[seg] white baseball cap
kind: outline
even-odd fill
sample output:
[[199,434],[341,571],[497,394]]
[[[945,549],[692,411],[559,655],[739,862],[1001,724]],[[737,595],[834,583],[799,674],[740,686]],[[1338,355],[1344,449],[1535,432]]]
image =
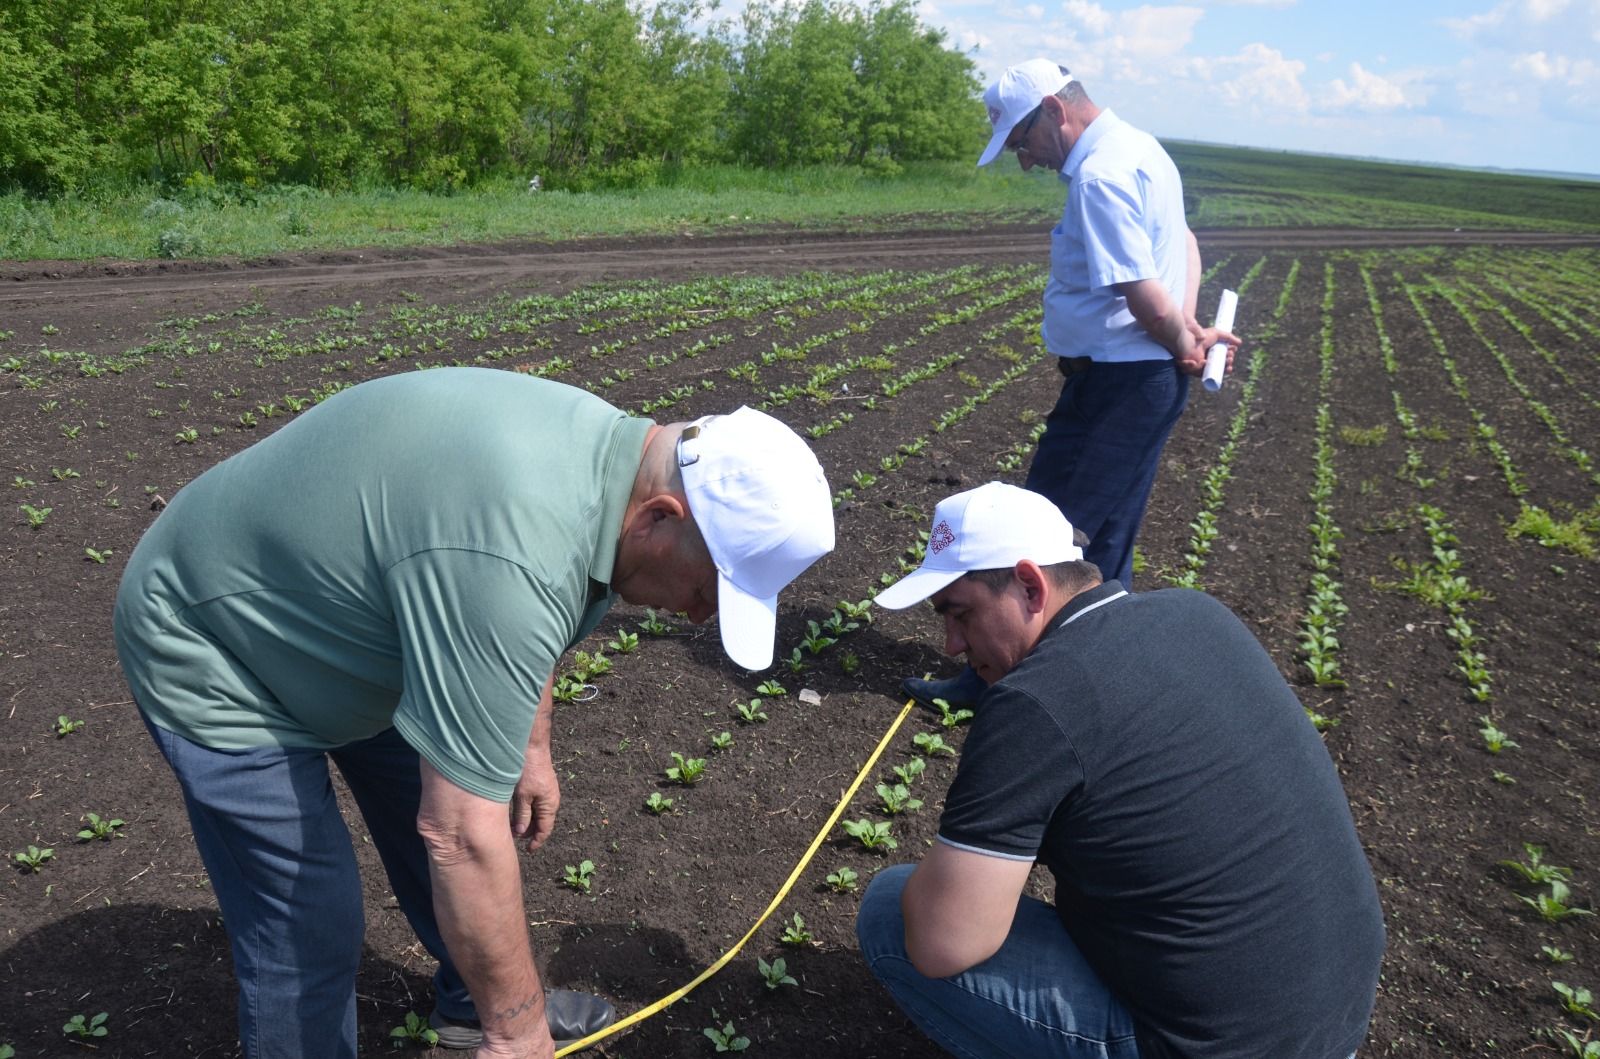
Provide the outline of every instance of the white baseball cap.
[[1043,566],[1083,559],[1083,550],[1074,543],[1074,528],[1052,501],[1037,493],[1004,483],[994,482],[951,496],[937,505],[923,560],[919,568],[877,596],[875,602],[889,609],[903,609],[929,597],[970,571],[1012,568],[1025,558]]
[[1058,64],[1045,59],[1035,59],[1007,68],[997,81],[987,88],[984,98],[994,133],[977,164],[981,167],[989,164],[1001,153],[1012,130],[1048,96],[1054,95],[1074,79]]
[[746,406],[730,414],[704,417],[686,426],[678,443],[677,457],[691,514],[699,528],[718,571],[719,628],[725,652],[737,664],[752,671],[766,668],[773,660],[778,593],[835,545],[832,495],[817,459],[803,440],[778,419]]

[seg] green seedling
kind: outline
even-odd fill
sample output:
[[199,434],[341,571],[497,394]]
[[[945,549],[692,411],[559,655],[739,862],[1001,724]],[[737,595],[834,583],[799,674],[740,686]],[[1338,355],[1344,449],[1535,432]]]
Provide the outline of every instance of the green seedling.
[[33,480],[25,478],[21,476],[14,476],[12,484],[13,488],[22,489],[31,488],[36,484]]
[[847,676],[854,675],[859,669],[861,664],[860,659],[854,652],[848,651],[840,658],[840,667],[842,672]]
[[917,733],[913,738],[913,745],[926,756],[930,757],[940,754],[955,756],[955,750],[946,743],[941,735],[937,733]]
[[839,610],[835,609],[830,614],[829,618],[820,623],[820,630],[830,635],[836,637],[842,636],[859,628],[859,624],[855,622],[846,620]]
[[53,510],[50,506],[39,508],[29,504],[21,504],[19,508],[27,520],[29,526],[34,529],[41,528]]
[[84,727],[86,722],[72,719],[63,714],[58,716],[54,729],[58,737],[64,737]]
[[16,1053],[13,1046],[10,1043],[0,1044],[0,1059],[14,1059]]
[[561,702],[570,702],[575,701],[582,695],[585,685],[583,681],[576,679],[571,675],[563,674],[552,684],[551,695],[553,700]]
[[78,838],[85,841],[100,840],[107,841],[117,836],[117,830],[126,823],[121,819],[103,819],[97,814],[90,812],[83,818],[87,825],[76,834]]
[[647,617],[638,623],[639,627],[647,633],[653,636],[664,636],[670,634],[673,630],[673,626],[659,619],[654,609],[647,608]]
[[1549,882],[1550,894],[1540,893],[1530,897],[1517,894],[1518,900],[1532,907],[1548,922],[1559,922],[1575,915],[1592,915],[1592,911],[1568,906],[1567,902],[1570,896],[1570,888],[1562,881],[1558,879]]
[[872,605],[871,599],[864,599],[855,603],[843,600],[838,603],[838,610],[846,618],[854,622],[864,622],[870,624],[872,620],[870,612]]
[[939,710],[941,715],[940,722],[945,729],[954,728],[972,719],[975,715],[971,709],[962,708],[953,710],[948,702],[941,698],[934,698],[933,703]]
[[787,694],[786,688],[779,683],[773,680],[766,680],[756,688],[757,694],[764,697],[775,697],[782,696]]
[[672,752],[671,756],[675,762],[675,766],[665,769],[667,780],[681,783],[686,786],[691,786],[700,779],[705,769],[706,761],[702,758],[686,758],[678,752]]
[[88,1019],[82,1014],[74,1014],[62,1028],[62,1033],[67,1036],[88,1039],[106,1036],[109,1032],[105,1025],[108,1018],[108,1013],[102,1012]]
[[1479,731],[1484,741],[1485,749],[1492,754],[1499,754],[1504,748],[1518,748],[1519,744],[1510,738],[1507,733],[1497,727],[1488,715],[1482,715],[1479,719],[1482,725]]
[[808,635],[802,640],[802,644],[810,654],[814,656],[837,642],[836,638],[825,634],[820,625],[814,621],[807,621]]
[[114,553],[112,549],[99,550],[92,547],[85,547],[85,557],[89,560],[97,564],[105,564],[108,558]]
[[790,655],[783,659],[784,666],[792,673],[797,674],[802,672],[808,667],[804,659],[799,648],[794,648]]
[[592,861],[585,859],[578,866],[567,865],[564,869],[563,883],[574,890],[587,894],[591,892],[592,880],[595,868]]
[[895,766],[892,770],[902,783],[909,786],[926,771],[926,761],[920,757],[916,757],[909,760],[905,765]]
[[875,789],[881,800],[885,812],[891,815],[897,815],[903,812],[914,811],[922,806],[922,800],[912,797],[909,788],[903,784],[878,784]]
[[426,1019],[409,1010],[406,1014],[404,1024],[393,1028],[390,1034],[391,1042],[397,1045],[403,1042],[409,1042],[418,1047],[434,1048],[438,1043],[438,1033],[429,1026]]
[[858,873],[846,865],[827,875],[825,880],[830,889],[838,893],[853,892],[858,888]]
[[806,927],[804,919],[799,913],[795,913],[785,928],[780,939],[782,943],[795,946],[809,945],[813,940],[812,935]]
[[1551,963],[1558,964],[1569,962],[1574,959],[1574,955],[1555,946],[1541,945],[1541,952],[1548,958]]
[[670,810],[673,804],[673,799],[663,796],[658,792],[653,792],[644,804],[649,811],[658,816],[663,814]]
[[40,872],[44,862],[53,858],[53,848],[47,848],[41,849],[30,844],[25,851],[18,852],[14,856],[16,863],[29,869],[34,873]]
[[841,824],[846,833],[860,841],[865,848],[872,850],[897,848],[898,842],[892,835],[891,823],[885,822],[877,822],[865,819],[851,821],[846,821]]
[[710,737],[710,742],[713,748],[719,750],[726,750],[732,747],[734,741],[731,733],[726,730]]
[[741,1052],[748,1048],[750,1043],[748,1038],[736,1035],[734,1022],[728,1021],[720,1029],[714,1026],[704,1028],[703,1032],[715,1045],[716,1052]]
[[611,673],[614,664],[599,651],[592,654],[581,650],[574,653],[572,677],[581,683],[588,683],[595,678]]
[[176,442],[182,444],[195,444],[198,440],[199,435],[197,429],[193,427],[187,427],[175,433],[174,437]]
[[81,473],[72,468],[56,468],[52,467],[52,476],[58,481],[65,481],[73,479],[81,478]]
[[609,641],[607,646],[615,652],[623,654],[632,653],[639,645],[639,635],[618,628],[616,639]]
[[1578,1017],[1600,1021],[1600,1015],[1593,1009],[1593,996],[1590,990],[1586,988],[1569,986],[1561,982],[1552,982],[1552,987],[1562,998],[1563,1008],[1569,1013]]
[[1568,1046],[1572,1055],[1577,1059],[1600,1059],[1600,1041],[1583,1039],[1564,1029],[1557,1029],[1551,1033],[1551,1037],[1558,1035]]
[[1526,881],[1538,885],[1542,885],[1554,881],[1570,881],[1573,869],[1543,863],[1543,847],[1530,843],[1523,843],[1528,859],[1527,863],[1515,860],[1502,860],[1497,863],[1514,871]]
[[770,964],[758,956],[758,968],[763,978],[766,988],[770,990],[778,990],[782,985],[798,986],[797,980],[787,973],[785,960],[781,957],[776,958]]
[[1514,777],[1500,770],[1492,770],[1492,780],[1503,785],[1515,785],[1517,781]]
[[762,699],[754,698],[748,703],[736,703],[735,708],[741,720],[748,724],[765,722],[769,719],[768,714],[761,709]]

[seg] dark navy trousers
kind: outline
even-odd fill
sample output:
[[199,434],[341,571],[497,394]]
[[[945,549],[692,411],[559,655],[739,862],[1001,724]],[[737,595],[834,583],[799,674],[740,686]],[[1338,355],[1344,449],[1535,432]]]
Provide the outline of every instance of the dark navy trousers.
[[1053,500],[1073,525],[1090,537],[1084,558],[1098,566],[1104,578],[1132,586],[1133,548],[1159,464],[1161,451],[1188,398],[1189,379],[1170,358],[1126,363],[1096,363],[1067,377],[1027,474],[1026,487]]

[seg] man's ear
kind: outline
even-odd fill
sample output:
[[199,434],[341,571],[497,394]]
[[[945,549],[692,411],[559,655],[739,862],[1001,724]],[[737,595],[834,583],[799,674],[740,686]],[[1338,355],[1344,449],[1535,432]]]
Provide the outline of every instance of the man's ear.
[[671,493],[658,493],[639,503],[630,515],[624,535],[642,540],[650,537],[664,527],[663,523],[677,523],[688,518],[688,509],[684,499]]
[[1044,118],[1051,124],[1058,127],[1064,123],[1067,115],[1066,104],[1061,98],[1055,95],[1045,96],[1041,103]]
[[1043,611],[1048,603],[1049,589],[1048,577],[1040,566],[1031,560],[1022,560],[1014,568],[1013,575],[1023,592],[1026,606],[1029,614],[1037,614]]

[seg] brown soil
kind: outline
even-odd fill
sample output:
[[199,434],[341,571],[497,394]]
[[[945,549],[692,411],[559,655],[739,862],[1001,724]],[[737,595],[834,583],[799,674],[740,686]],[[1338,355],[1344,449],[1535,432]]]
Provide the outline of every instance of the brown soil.
[[[130,708],[110,640],[108,617],[119,571],[162,496],[290,418],[239,424],[256,406],[429,362],[482,359],[522,342],[503,364],[576,363],[555,377],[577,384],[613,377],[603,395],[624,407],[693,385],[665,419],[755,403],[819,366],[899,345],[892,374],[971,346],[962,364],[868,408],[883,376],[861,367],[829,383],[829,400],[803,397],[774,411],[799,429],[855,415],[814,444],[837,490],[861,470],[879,476],[838,509],[839,547],[787,595],[778,640],[785,654],[840,601],[868,598],[945,494],[994,478],[1022,480],[1007,458],[1053,401],[1058,376],[1043,358],[948,431],[932,430],[941,415],[1032,353],[1031,292],[924,335],[933,318],[1035,279],[1047,250],[1042,230],[1012,229],[854,235],[808,233],[329,254],[252,263],[0,265],[0,354],[30,365],[0,376],[0,482],[11,496],[0,531],[0,853],[51,846],[43,869],[0,876],[0,1040],[25,1057],[81,1054],[60,1032],[71,1014],[110,1013],[102,1055],[236,1055],[228,949],[173,781]],[[1263,331],[1293,259],[1302,269],[1276,338],[1240,357],[1267,355],[1203,582],[1253,626],[1308,705],[1341,722],[1327,733],[1383,895],[1391,942],[1366,1056],[1558,1054],[1532,1031],[1581,1024],[1561,1012],[1549,982],[1600,983],[1600,933],[1591,917],[1548,925],[1516,898],[1535,892],[1496,864],[1537,842],[1552,863],[1574,866],[1573,902],[1593,905],[1600,844],[1587,800],[1600,785],[1600,743],[1593,724],[1600,638],[1594,563],[1504,535],[1518,508],[1399,281],[1477,272],[1489,247],[1545,266],[1572,236],[1315,231],[1201,233],[1207,261],[1226,261],[1201,294],[1205,306],[1265,257],[1237,324],[1246,337]],[[679,626],[614,659],[593,701],[558,706],[555,737],[565,799],[556,837],[523,863],[530,936],[550,984],[602,991],[629,1013],[685,983],[741,937],[786,877],[897,711],[901,675],[946,670],[926,613],[884,614],[789,674],[765,724],[741,725],[732,711],[760,682],[723,661],[714,629]],[[861,876],[926,849],[953,763],[938,759],[918,786],[924,809],[894,819],[899,851],[877,856],[834,833],[781,909],[731,965],[685,1000],[601,1046],[613,1058],[711,1055],[702,1027],[731,1020],[764,1057],[936,1055],[873,983],[853,950],[854,895],[830,893],[822,878],[843,865]],[[975,288],[906,312],[802,305],[706,324],[695,309],[590,331],[625,310],[609,309],[500,333],[519,299],[626,281],[895,269],[911,280],[964,264],[982,267]],[[1306,591],[1324,262],[1333,262],[1335,367],[1327,392],[1336,427],[1388,429],[1374,445],[1336,439],[1345,689],[1312,687],[1295,652]],[[1435,296],[1422,302],[1538,505],[1566,516],[1595,502],[1595,481],[1567,456],[1460,315]],[[1201,491],[1241,394],[1237,378],[1216,398],[1196,392],[1168,447],[1142,541],[1145,589],[1181,562]],[[357,841],[369,890],[368,948],[359,988],[363,1050],[377,1054],[408,1009],[427,1013],[429,964],[396,909],[370,847]],[[1478,600],[1467,605],[1494,677],[1491,703],[1469,699],[1438,610],[1380,585],[1429,552],[1413,510],[1421,502],[1446,511]],[[1576,385],[1567,385],[1523,337],[1482,311],[1478,323],[1580,449],[1600,424],[1590,348],[1566,332],[1597,320],[1592,298],[1562,327],[1517,309]],[[1417,444],[1436,483],[1424,490],[1395,476],[1407,448],[1392,412],[1391,387],[1431,430]],[[727,371],[778,344],[827,333],[867,316],[868,328],[760,370],[757,387]],[[1365,246],[1401,369],[1388,377],[1352,250]],[[884,819],[870,790],[936,720],[914,714],[846,817]],[[709,758],[708,777],[691,790],[664,784],[671,750]],[[768,993],[754,963],[780,954],[801,985]],[[115,841],[76,841],[87,812],[127,820]],[[1476,718],[1487,711],[1521,746],[1487,755]],[[781,922],[799,912],[816,939],[798,950],[780,945]],[[593,893],[563,888],[562,867],[594,861]],[[644,617],[626,606],[612,613],[592,649]],[[922,435],[927,447],[891,472],[879,462]],[[676,801],[659,819],[641,806],[657,790]],[[77,367],[84,356],[120,367],[91,378]],[[52,730],[61,714],[87,722],[65,738]],[[1572,963],[1552,967],[1541,944],[1572,952]],[[53,510],[31,529],[17,505]],[[681,333],[650,334],[674,318],[690,321]],[[709,750],[718,731],[733,733],[730,750]],[[801,687],[819,691],[822,705],[799,704]],[[40,349],[71,351],[51,366]]]

